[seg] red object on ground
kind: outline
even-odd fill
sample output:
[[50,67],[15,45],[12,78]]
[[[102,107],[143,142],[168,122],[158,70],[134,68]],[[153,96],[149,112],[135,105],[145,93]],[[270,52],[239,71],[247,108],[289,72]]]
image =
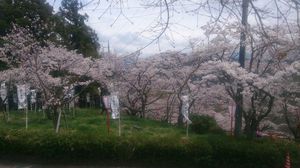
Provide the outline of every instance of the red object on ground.
[[290,156],[288,152],[287,151],[285,166],[284,164],[284,168],[291,168]]

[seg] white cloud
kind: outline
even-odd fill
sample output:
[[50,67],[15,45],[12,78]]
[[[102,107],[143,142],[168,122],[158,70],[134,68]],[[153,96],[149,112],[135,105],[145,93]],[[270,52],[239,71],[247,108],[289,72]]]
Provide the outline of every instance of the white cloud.
[[[135,0],[125,1],[121,11],[120,4],[115,4],[111,5],[110,1],[101,1],[98,7],[96,1],[85,7],[81,12],[90,15],[87,24],[93,28],[98,34],[100,43],[104,46],[106,46],[108,41],[110,42],[111,49],[116,51],[119,54],[131,53],[147,45],[160,34],[160,31],[164,25],[157,26],[159,17],[162,17],[162,20],[166,21],[166,13],[160,14],[160,8],[145,8],[140,5],[141,1]],[[163,52],[169,50],[180,50],[187,47],[189,44],[189,39],[200,37],[203,33],[199,28],[201,25],[196,17],[189,15],[182,11],[182,12],[177,11],[172,13],[170,19],[170,25],[159,41],[159,43],[155,42],[143,50],[142,53],[149,55],[159,52]],[[55,1],[55,6],[57,9],[60,2],[60,0]],[[202,17],[201,23],[204,24],[207,20],[207,18]],[[52,4],[53,0],[46,0]],[[83,4],[86,0],[82,0]],[[154,33],[153,30],[157,30]],[[108,8],[110,4],[110,8]]]
[[[159,25],[158,22],[159,19],[166,21],[166,12],[165,8],[155,7],[147,8],[140,3],[159,2],[163,3],[163,1],[131,0],[124,1],[112,0],[107,1],[103,0],[95,0],[80,11],[83,13],[87,13],[89,17],[87,24],[91,26],[99,35],[100,43],[105,43],[109,40],[113,49],[121,53],[120,54],[141,48],[149,43],[153,39],[159,35],[164,25]],[[169,50],[177,50],[185,47],[189,45],[189,39],[195,39],[203,36],[203,33],[200,27],[208,22],[212,18],[207,14],[209,10],[200,9],[199,11],[195,10],[201,3],[200,1],[194,0],[192,1],[175,1],[179,3],[170,4],[170,23],[168,28],[164,35],[160,38],[159,43],[160,48],[162,51]],[[274,3],[268,3],[268,1],[254,1],[254,3],[257,7],[264,8],[276,16]],[[158,44],[155,42],[142,51],[145,53],[159,52]],[[220,7],[216,1],[212,1],[210,5],[215,5],[211,14],[217,17]],[[62,0],[47,0],[51,5],[54,4],[56,12]],[[274,24],[276,20],[274,19],[265,19],[264,22],[270,24]],[[253,16],[249,16],[249,23],[254,24],[255,20]],[[84,4],[92,1],[90,0],[79,0]],[[225,15],[221,17],[225,20],[231,17]],[[294,14],[290,14],[288,19],[295,18]],[[289,10],[288,9],[282,5],[281,5],[283,11]],[[200,11],[202,13],[196,13]]]

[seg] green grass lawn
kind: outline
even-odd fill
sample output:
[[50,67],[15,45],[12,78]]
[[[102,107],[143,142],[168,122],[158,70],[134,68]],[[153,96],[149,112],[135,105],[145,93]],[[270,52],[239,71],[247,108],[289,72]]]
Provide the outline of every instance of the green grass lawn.
[[[90,133],[102,135],[106,136],[108,133],[106,125],[106,114],[97,109],[75,109],[75,116],[73,116],[73,113],[67,113],[62,117],[61,122],[61,127],[60,131],[63,132],[67,131],[83,133]],[[164,137],[171,136],[178,136],[178,137],[186,135],[184,128],[179,128],[173,125],[162,122],[147,119],[143,119],[131,116],[123,115],[121,117],[121,136],[143,136],[147,137],[152,136],[160,136]],[[42,112],[38,112],[28,111],[28,131],[54,131],[54,127],[52,121],[46,118]],[[10,111],[10,118],[9,122],[5,122],[3,118],[3,114],[0,112],[0,117],[2,120],[0,123],[0,129],[4,130],[15,129],[25,129],[25,111]],[[120,120],[114,120],[110,119],[110,135],[118,135],[119,131],[118,126]],[[191,136],[195,136],[192,133]]]
[[118,166],[131,165],[141,167],[221,167],[236,168],[241,167],[250,168],[254,167],[259,168],[265,168],[269,167],[276,168],[282,168],[285,161],[285,157],[287,150],[290,153],[293,167],[300,167],[300,145],[292,142],[282,141],[275,141],[268,139],[264,139],[248,140],[244,138],[236,138],[222,134],[197,134],[190,132],[189,137],[186,137],[186,129],[162,122],[123,115],[121,117],[121,127],[122,135],[118,137],[118,120],[111,120],[111,131],[109,135],[106,126],[106,115],[99,110],[93,109],[77,109],[74,117],[72,113],[68,113],[61,119],[61,129],[60,133],[56,134],[51,120],[44,118],[43,112],[28,112],[28,130],[25,129],[25,113],[17,111],[10,112],[10,121],[7,123],[0,112],[0,119],[2,118],[0,125],[0,159],[9,159],[13,161],[19,158],[29,157],[31,162],[33,157],[38,160],[57,162],[58,161],[73,163],[84,161],[86,163],[100,165],[104,163]]

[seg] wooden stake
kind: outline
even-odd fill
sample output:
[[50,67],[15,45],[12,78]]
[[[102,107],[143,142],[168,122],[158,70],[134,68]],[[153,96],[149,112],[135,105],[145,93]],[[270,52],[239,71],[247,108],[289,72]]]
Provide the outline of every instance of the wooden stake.
[[59,111],[57,123],[56,128],[56,133],[60,132],[59,131],[60,124],[61,116],[61,111],[62,110],[58,109]]
[[121,124],[120,120],[121,116],[120,118],[120,112],[119,115],[119,123],[118,121],[119,125],[119,136],[121,136]]
[[186,123],[186,137],[189,137],[189,125],[190,124]]
[[106,110],[106,122],[108,134],[110,134],[110,112],[109,111],[111,110]]
[[9,110],[9,106],[8,99],[6,104],[7,118],[7,122],[11,121],[10,120]]
[[28,108],[25,108],[25,125],[27,131],[28,128]]

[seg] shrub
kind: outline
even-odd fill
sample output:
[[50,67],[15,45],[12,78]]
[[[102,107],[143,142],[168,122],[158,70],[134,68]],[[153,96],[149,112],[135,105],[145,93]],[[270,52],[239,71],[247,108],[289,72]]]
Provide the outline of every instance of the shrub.
[[209,116],[205,116],[193,115],[190,117],[192,122],[191,126],[191,130],[196,133],[198,134],[211,133],[215,133],[220,134],[224,133],[224,132],[217,124],[214,118],[213,118]]
[[114,136],[102,136],[98,134],[71,132],[64,132],[56,134],[51,131],[47,132],[36,131],[14,130],[12,131],[0,131],[0,159],[4,157],[11,157],[13,161],[24,156],[31,156],[40,160],[50,160],[53,162],[60,161],[73,164],[79,162],[105,165],[111,163],[115,166],[126,166],[131,165],[141,167],[213,167],[236,168],[240,167],[249,168],[266,168],[270,167],[275,168],[283,167],[286,151],[290,152],[292,167],[300,167],[300,147],[293,143],[271,141],[262,139],[257,141],[252,141],[244,139],[237,139],[221,135],[204,135],[198,136],[194,135],[188,138],[183,138],[177,135],[171,136],[155,136],[146,138],[139,136],[124,136],[120,137]]
[[292,167],[300,167],[300,146],[297,147],[297,144],[291,142],[283,141],[271,141],[267,139],[254,140],[244,139],[237,139],[233,137],[222,136],[218,135],[210,135],[207,139],[212,148],[213,152],[212,156],[212,160],[217,160],[216,167],[233,168],[241,168],[239,167],[248,168],[257,167],[264,168],[268,168],[270,167],[275,168],[279,168],[284,167],[285,161],[286,153],[289,152],[291,156]]

